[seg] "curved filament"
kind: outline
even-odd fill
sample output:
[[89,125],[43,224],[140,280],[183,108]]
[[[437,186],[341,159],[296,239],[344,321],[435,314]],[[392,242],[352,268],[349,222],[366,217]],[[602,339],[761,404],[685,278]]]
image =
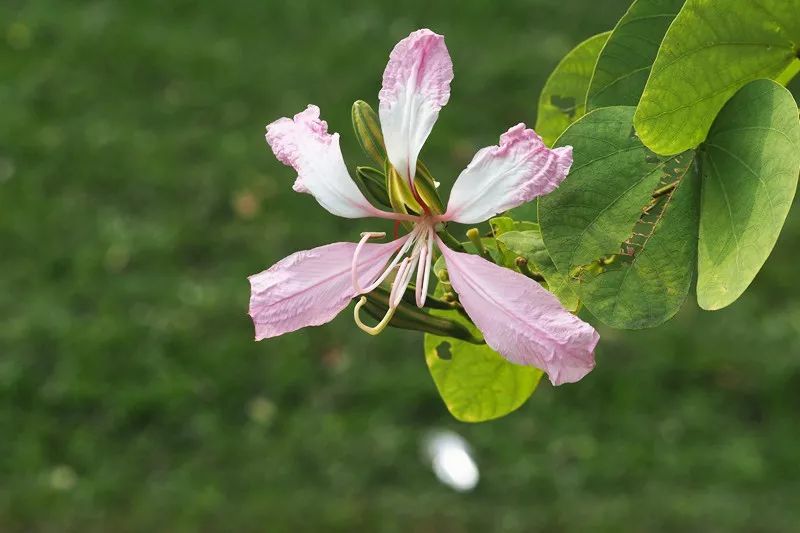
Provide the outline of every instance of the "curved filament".
[[395,312],[396,307],[390,307],[380,322],[375,327],[368,326],[362,322],[359,315],[361,309],[367,301],[366,297],[362,296],[355,306],[354,311],[354,318],[355,322],[360,329],[371,335],[377,335],[385,329],[389,323]]

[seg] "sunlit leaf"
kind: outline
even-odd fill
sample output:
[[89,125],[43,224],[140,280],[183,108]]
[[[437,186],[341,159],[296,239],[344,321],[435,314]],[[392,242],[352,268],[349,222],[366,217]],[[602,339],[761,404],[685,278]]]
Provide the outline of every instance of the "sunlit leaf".
[[585,113],[586,94],[598,55],[610,32],[604,32],[588,39],[579,44],[564,57],[549,77],[540,95],[535,129],[549,147],[567,127]]
[[789,91],[770,80],[757,80],[746,85],[725,105],[711,128],[702,157],[702,198],[699,235],[697,296],[699,305],[706,309],[719,309],[735,301],[750,284],[768,257],[777,239],[793,200],[800,171],[800,122],[797,115],[797,106]]
[[676,154],[696,146],[704,140],[718,112],[729,98],[747,82],[760,78],[776,78],[782,76],[797,56],[800,39],[800,0],[688,0],[666,33],[637,109],[635,119],[636,130],[644,143],[659,154]]
[[[456,419],[466,422],[481,422],[505,416],[520,407],[534,392],[543,374],[541,370],[531,367],[512,364],[486,345],[478,345],[451,338],[425,334],[424,339],[425,359],[437,389],[449,411]],[[462,323],[480,338],[480,332],[457,311],[432,310],[431,313]],[[441,257],[433,270],[440,272],[444,265]],[[440,282],[435,294],[440,297],[445,291]]]
[[601,107],[624,105],[634,106],[638,103],[665,32],[683,4],[685,0],[636,0],[616,25],[599,55],[587,96],[587,111]]
[[545,243],[556,267],[562,275],[569,276],[572,287],[586,307],[601,321],[618,328],[642,328],[655,326],[672,317],[686,298],[693,275],[696,253],[699,187],[692,151],[673,157],[660,157],[648,150],[632,132],[633,107],[609,107],[592,111],[573,125],[559,138],[557,144],[574,146],[575,161],[569,176],[556,191],[540,200],[539,218]]
[[489,220],[490,227],[495,238],[509,231],[521,231],[532,230],[539,231],[539,223],[523,220],[516,220],[510,217],[502,216],[504,217],[496,217]]

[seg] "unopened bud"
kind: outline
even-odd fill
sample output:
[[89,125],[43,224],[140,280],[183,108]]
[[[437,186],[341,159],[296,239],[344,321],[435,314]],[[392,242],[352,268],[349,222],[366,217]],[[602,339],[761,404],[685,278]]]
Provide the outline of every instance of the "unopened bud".
[[481,238],[479,230],[476,228],[470,228],[466,233],[466,235],[470,241],[475,247],[478,253],[483,257],[488,260],[492,261],[491,255],[485,248]]
[[362,100],[358,100],[353,104],[351,114],[354,131],[359,144],[367,156],[368,156],[380,166],[383,166],[386,156],[384,140],[379,120],[377,115],[370,105]]

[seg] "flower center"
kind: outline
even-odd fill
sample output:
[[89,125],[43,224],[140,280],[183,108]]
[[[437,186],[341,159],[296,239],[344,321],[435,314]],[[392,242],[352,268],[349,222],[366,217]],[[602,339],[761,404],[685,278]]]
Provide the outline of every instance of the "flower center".
[[405,237],[405,241],[383,272],[368,287],[362,287],[358,279],[358,257],[368,239],[386,237],[384,232],[362,232],[362,237],[354,252],[351,270],[353,286],[358,294],[366,294],[374,290],[392,274],[394,274],[389,297],[389,308],[381,321],[375,326],[368,326],[361,321],[359,314],[367,299],[363,295],[356,305],[354,311],[354,319],[360,329],[373,335],[380,333],[389,323],[401,301],[415,273],[415,303],[420,308],[425,305],[429,283],[433,253],[434,229],[433,221],[428,217],[420,217],[415,223],[410,233]]

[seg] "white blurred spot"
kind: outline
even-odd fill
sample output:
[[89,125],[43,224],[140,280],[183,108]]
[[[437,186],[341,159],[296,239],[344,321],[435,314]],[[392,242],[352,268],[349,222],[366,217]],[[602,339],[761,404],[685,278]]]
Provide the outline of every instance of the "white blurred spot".
[[468,443],[456,433],[448,431],[436,431],[426,438],[425,445],[425,451],[432,465],[433,470],[438,479],[443,483],[460,492],[465,492],[474,489],[479,480],[479,470],[471,455]]

